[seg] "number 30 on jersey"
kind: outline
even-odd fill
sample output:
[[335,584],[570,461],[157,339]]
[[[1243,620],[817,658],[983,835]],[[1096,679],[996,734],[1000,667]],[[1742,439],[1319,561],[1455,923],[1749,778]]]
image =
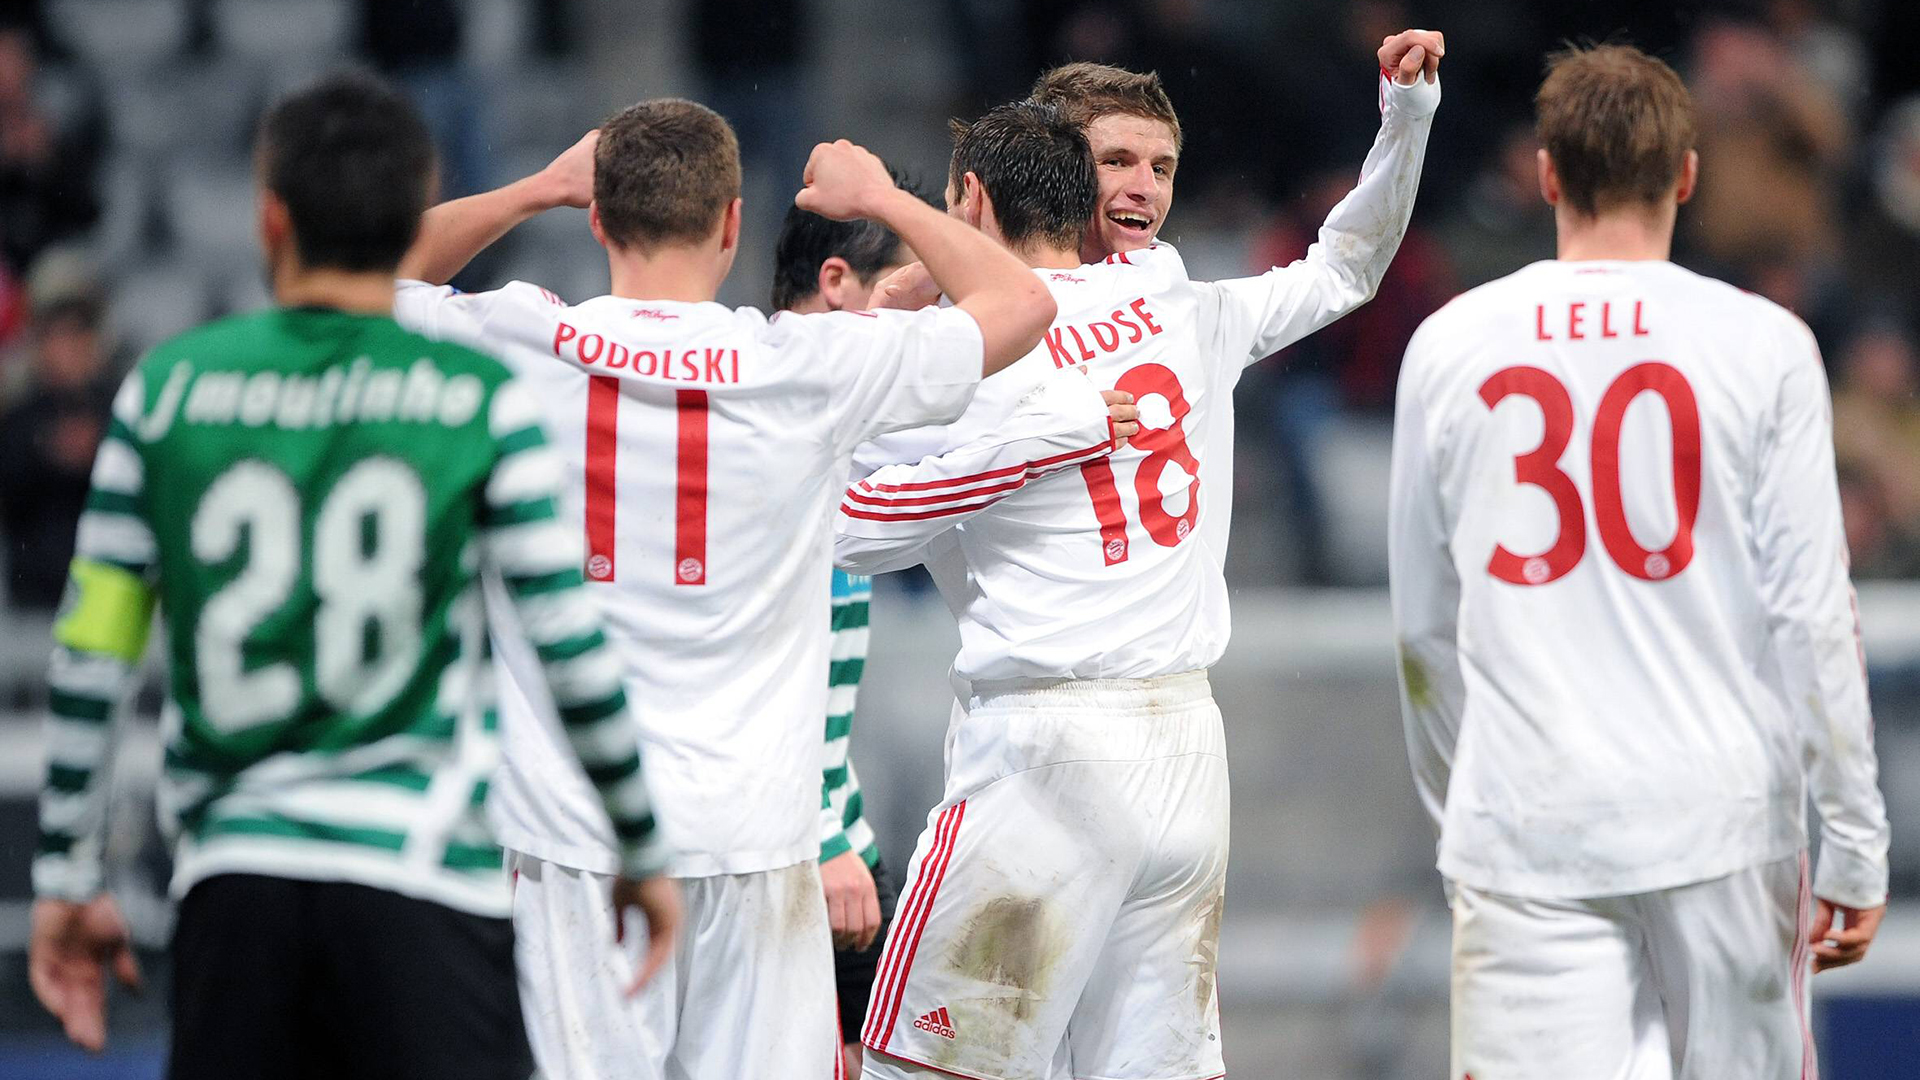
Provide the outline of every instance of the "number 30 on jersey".
[[[1693,389],[1680,371],[1660,361],[1647,361],[1626,369],[1605,391],[1594,417],[1590,462],[1595,525],[1609,558],[1626,573],[1641,580],[1660,581],[1682,573],[1693,557],[1692,533],[1699,509],[1702,475],[1700,418]],[[1511,395],[1529,398],[1540,408],[1545,426],[1540,446],[1515,458],[1515,481],[1542,489],[1552,500],[1558,515],[1556,538],[1547,551],[1531,556],[1518,555],[1502,544],[1496,545],[1487,568],[1492,577],[1521,586],[1540,586],[1561,578],[1581,562],[1587,547],[1586,509],[1578,485],[1558,464],[1572,437],[1575,410],[1566,387],[1552,374],[1538,367],[1516,366],[1500,370],[1483,383],[1478,394],[1490,411]],[[1678,523],[1673,541],[1655,552],[1638,544],[1627,524],[1621,487],[1619,437],[1627,407],[1643,393],[1654,393],[1664,400],[1672,431],[1672,472]]]

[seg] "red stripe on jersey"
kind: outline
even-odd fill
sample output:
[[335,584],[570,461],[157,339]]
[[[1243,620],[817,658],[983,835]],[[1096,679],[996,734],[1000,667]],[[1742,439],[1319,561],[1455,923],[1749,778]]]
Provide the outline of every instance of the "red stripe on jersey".
[[610,376],[593,376],[589,378],[585,444],[585,530],[588,553],[586,575],[589,580],[607,582],[615,581],[617,430],[620,399],[619,378]]
[[1799,1017],[1803,1042],[1801,1080],[1818,1080],[1817,1052],[1809,1025],[1805,983],[1810,974],[1811,960],[1810,954],[1811,944],[1809,936],[1812,907],[1808,856],[1804,848],[1798,856],[1799,878],[1796,925],[1797,937],[1793,950],[1791,978],[1792,998]]
[[675,583],[679,585],[705,585],[706,579],[708,457],[708,391],[676,390],[678,429],[676,503]]
[[1000,500],[995,498],[979,502],[969,503],[935,510],[904,513],[879,513],[863,510],[843,502],[841,512],[854,519],[878,521],[919,521],[957,515],[985,508]]
[[929,914],[951,857],[966,804],[964,800],[944,811],[936,824],[935,841],[922,865],[909,894],[905,916],[895,928],[902,932],[890,934],[880,973],[879,994],[870,1010],[863,1042],[877,1050],[885,1050],[898,1015],[908,975]]
[[1101,443],[1090,447],[997,469],[946,479],[899,484],[884,484],[874,485],[863,481],[858,485],[865,490],[881,493],[936,490],[942,488],[959,487],[1012,475],[1019,472],[1056,466],[1087,454],[1106,450],[1110,443]]
[[1105,457],[1082,464],[1081,470],[1092,500],[1100,530],[1101,547],[1105,564],[1110,566],[1127,560],[1129,554],[1126,517],[1110,462]]
[[[890,497],[879,493],[891,485],[874,486],[863,482],[847,490],[846,496],[849,500],[869,506],[892,507],[922,506],[950,502],[956,499],[968,499],[1001,493],[1022,488],[1033,474],[1029,473],[998,484],[964,490],[917,497]],[[862,494],[862,489],[875,492],[880,496]]]

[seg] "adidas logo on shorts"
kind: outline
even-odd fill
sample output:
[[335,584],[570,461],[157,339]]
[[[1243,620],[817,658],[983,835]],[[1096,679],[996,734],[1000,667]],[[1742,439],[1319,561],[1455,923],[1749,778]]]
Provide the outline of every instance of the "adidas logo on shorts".
[[956,1039],[956,1034],[946,1007],[941,1007],[925,1014],[915,1021],[913,1025],[916,1029],[923,1030],[949,1040]]

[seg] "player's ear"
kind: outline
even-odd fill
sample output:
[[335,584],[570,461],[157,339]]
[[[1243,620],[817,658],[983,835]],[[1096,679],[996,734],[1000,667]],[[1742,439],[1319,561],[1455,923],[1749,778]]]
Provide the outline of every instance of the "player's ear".
[[731,251],[737,249],[742,220],[742,199],[736,196],[728,205],[723,215],[721,245],[723,251]]
[[832,256],[825,260],[820,267],[817,279],[818,293],[831,310],[841,310],[854,306],[865,307],[847,303],[848,281],[857,280],[849,263],[839,256]]
[[1676,203],[1681,204],[1688,202],[1696,189],[1699,165],[1699,157],[1696,150],[1689,149],[1685,155],[1676,189]]
[[1561,190],[1558,176],[1549,153],[1544,147],[1536,151],[1538,181],[1542,198],[1550,207],[1557,207],[1561,200]]
[[977,229],[983,228],[983,222],[991,218],[990,200],[976,173],[969,171],[962,176],[962,219]]
[[262,189],[259,193],[257,201],[257,228],[261,244],[270,265],[274,264],[282,253],[291,249],[293,242],[293,232],[290,213],[283,199],[272,192]]
[[611,247],[607,240],[596,199],[588,204],[590,233],[598,243],[604,247]]

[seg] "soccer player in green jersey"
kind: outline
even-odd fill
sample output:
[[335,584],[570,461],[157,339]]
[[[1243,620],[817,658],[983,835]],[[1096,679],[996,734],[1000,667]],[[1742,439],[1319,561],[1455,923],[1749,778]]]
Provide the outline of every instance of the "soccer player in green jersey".
[[666,958],[679,909],[655,836],[619,671],[582,584],[582,539],[554,517],[559,462],[544,440],[535,403],[497,360],[405,331],[391,319],[395,268],[415,236],[432,184],[432,146],[415,111],[379,83],[342,76],[282,100],[263,120],[258,141],[259,225],[277,306],[219,321],[158,346],[125,381],[99,454],[56,637],[29,969],[36,994],[82,1047],[104,1045],[106,968],[130,984],[138,979],[123,922],[101,883],[110,723],[159,607],[171,662],[162,804],[176,834],[172,1077],[365,1076],[524,1078],[532,1071],[514,976],[509,883],[483,811],[497,750],[480,575],[497,575],[538,653],[575,752],[599,790],[622,848],[615,909],[640,908],[651,942],[642,980]]

